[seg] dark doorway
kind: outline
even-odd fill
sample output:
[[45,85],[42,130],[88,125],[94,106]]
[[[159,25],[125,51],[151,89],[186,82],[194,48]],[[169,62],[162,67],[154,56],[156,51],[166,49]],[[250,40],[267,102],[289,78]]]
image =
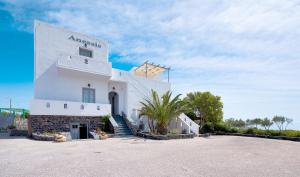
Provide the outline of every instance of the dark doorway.
[[119,113],[119,98],[117,93],[115,92],[110,92],[109,95],[109,101],[111,105],[111,114],[114,115],[118,115]]
[[80,138],[81,139],[87,139],[88,137],[88,132],[87,134],[88,129],[87,124],[80,124],[80,129],[79,127],[80,134],[79,132]]

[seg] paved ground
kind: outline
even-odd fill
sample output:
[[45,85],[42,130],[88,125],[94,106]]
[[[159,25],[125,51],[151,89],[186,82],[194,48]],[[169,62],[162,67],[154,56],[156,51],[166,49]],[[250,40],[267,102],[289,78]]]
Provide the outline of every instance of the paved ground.
[[132,137],[130,138],[115,138],[101,141],[91,140],[85,140],[62,143],[44,142],[25,139],[0,139],[0,177],[24,176],[28,177],[47,176],[124,176],[132,177],[137,176],[198,176],[213,177],[262,176],[279,177],[290,176],[300,176],[300,143],[288,141],[226,136],[214,136],[209,138],[197,138],[185,140],[174,140],[162,141],[146,140]]

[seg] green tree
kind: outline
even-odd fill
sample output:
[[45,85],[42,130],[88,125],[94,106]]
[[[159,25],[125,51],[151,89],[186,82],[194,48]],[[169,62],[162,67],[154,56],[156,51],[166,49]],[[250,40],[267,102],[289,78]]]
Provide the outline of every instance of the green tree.
[[246,125],[248,128],[253,126],[254,125],[252,120],[251,119],[247,119],[246,121]]
[[200,120],[199,125],[201,128],[206,122],[210,122],[214,124],[221,122],[223,118],[223,104],[221,101],[221,97],[217,96],[214,95],[209,92],[195,92],[191,93],[188,93],[184,100],[187,106],[190,110],[191,111],[195,113],[196,117]]
[[293,122],[293,119],[289,118],[286,118],[286,123],[285,130],[286,130],[288,125]]
[[143,103],[141,101],[142,107],[140,111],[140,117],[145,115],[148,119],[149,126],[152,133],[165,134],[167,134],[168,130],[168,126],[170,122],[172,119],[177,117],[186,110],[183,101],[180,100],[180,94],[171,99],[172,93],[169,91],[162,95],[162,97],[159,97],[156,91],[152,90],[152,98],[150,99],[145,99]]
[[286,118],[283,116],[276,116],[278,115],[274,116],[272,120],[273,120],[273,121],[276,125],[278,127],[279,131],[282,131],[284,126],[285,121],[286,123]]
[[228,118],[225,122],[228,126],[238,128],[245,128],[246,124],[247,123],[243,120],[241,119],[237,119],[231,118],[229,120]]
[[256,127],[254,128],[258,128],[259,124],[260,126],[262,122],[262,119],[260,118],[256,118],[251,120],[253,125]]
[[266,129],[264,130],[269,130],[272,125],[273,125],[273,121],[269,119],[267,117],[262,120],[261,125]]

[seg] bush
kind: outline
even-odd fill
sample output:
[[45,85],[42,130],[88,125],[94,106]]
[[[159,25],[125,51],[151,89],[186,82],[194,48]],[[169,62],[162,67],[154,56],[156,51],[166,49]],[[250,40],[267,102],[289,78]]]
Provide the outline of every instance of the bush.
[[224,123],[216,123],[218,124],[214,125],[214,131],[217,132],[232,133],[236,133],[239,131],[235,128],[233,128]]
[[202,126],[202,127],[200,131],[200,133],[210,133],[214,132],[213,124],[209,122],[208,122],[206,123]]
[[200,131],[200,133],[211,133],[215,132],[232,133],[237,133],[238,131],[238,129],[229,127],[229,126],[224,123],[221,123],[213,124],[210,122],[206,123],[205,123]]
[[265,130],[253,128],[248,128],[250,129],[241,130],[240,133],[245,134],[260,135],[277,136],[281,136],[296,137],[300,137],[300,131],[294,130],[281,130],[283,131],[275,130]]
[[102,120],[104,124],[104,129],[105,131],[109,131],[109,120],[110,116],[108,115],[105,116],[104,117],[103,115]]

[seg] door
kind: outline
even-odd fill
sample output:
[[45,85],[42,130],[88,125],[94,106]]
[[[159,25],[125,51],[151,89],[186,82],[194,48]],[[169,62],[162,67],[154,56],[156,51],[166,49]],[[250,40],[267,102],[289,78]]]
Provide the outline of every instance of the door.
[[71,123],[71,135],[72,139],[79,139],[79,123]]
[[83,123],[85,124],[80,124],[80,129],[79,127],[80,134],[79,132],[80,139],[87,139],[88,137],[88,128],[87,124]]
[[82,91],[82,102],[87,103],[95,103],[95,89],[87,88],[83,88]]
[[110,92],[109,95],[109,101],[111,105],[111,111],[112,115],[118,115],[119,111],[119,97],[117,93],[115,92]]

